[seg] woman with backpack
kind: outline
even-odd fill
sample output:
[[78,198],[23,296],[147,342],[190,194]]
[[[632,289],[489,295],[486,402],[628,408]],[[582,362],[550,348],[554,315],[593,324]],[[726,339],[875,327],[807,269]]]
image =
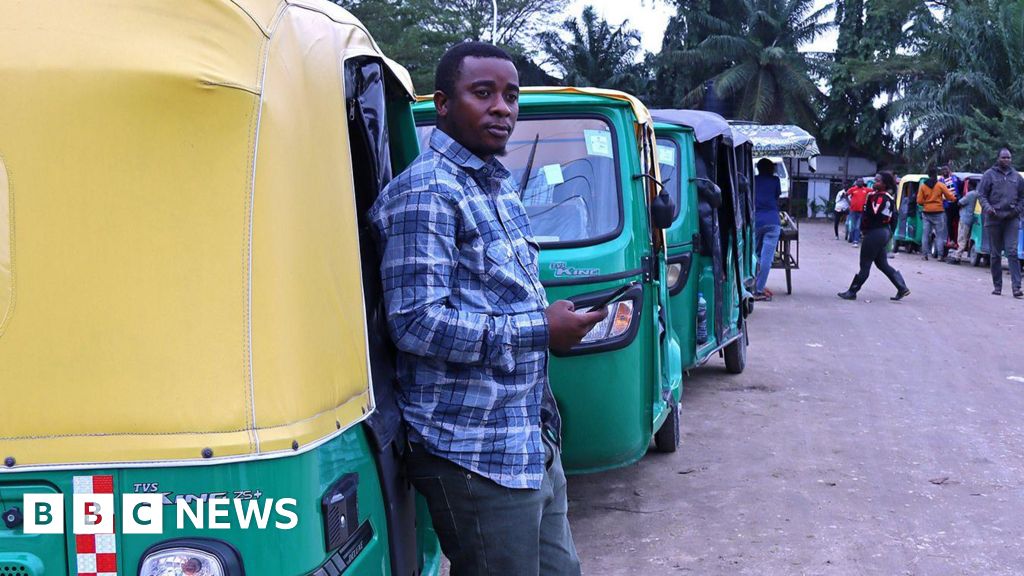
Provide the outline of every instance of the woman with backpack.
[[896,188],[895,177],[889,172],[881,172],[875,176],[874,189],[866,196],[861,223],[862,240],[860,248],[860,269],[847,291],[838,293],[839,297],[846,300],[856,300],[857,293],[869,277],[872,264],[885,274],[897,289],[897,293],[891,300],[898,301],[910,294],[902,275],[887,262],[886,246],[891,236],[889,224],[895,213],[895,201],[893,195]]

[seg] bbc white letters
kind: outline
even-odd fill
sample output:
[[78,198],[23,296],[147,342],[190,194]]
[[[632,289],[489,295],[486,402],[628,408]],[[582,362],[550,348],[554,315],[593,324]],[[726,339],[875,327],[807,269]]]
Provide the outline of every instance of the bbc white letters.
[[[224,530],[235,528],[264,530],[270,528],[289,531],[298,525],[297,502],[294,498],[247,500],[220,498],[210,498],[191,502],[181,499],[175,501],[174,520],[178,530],[189,528],[195,529]],[[121,508],[117,518],[123,534],[160,534],[164,532],[165,503],[161,494],[130,494],[122,494]],[[73,494],[70,513],[73,534],[109,534],[115,532],[115,503],[113,494]],[[62,534],[65,530],[65,497],[61,494],[25,494],[23,499],[24,509],[24,533],[29,534]]]

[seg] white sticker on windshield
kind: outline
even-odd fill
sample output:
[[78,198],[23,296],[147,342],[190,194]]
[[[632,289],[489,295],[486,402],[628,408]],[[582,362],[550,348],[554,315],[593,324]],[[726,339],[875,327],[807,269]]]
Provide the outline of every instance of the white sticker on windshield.
[[609,131],[595,130],[584,130],[584,134],[588,155],[596,156],[613,157],[611,135]]
[[659,164],[675,167],[676,165],[676,151],[675,146],[667,145],[659,145],[657,146],[658,152],[658,160]]
[[545,165],[541,170],[544,175],[546,185],[555,185],[564,183],[564,176],[560,164]]

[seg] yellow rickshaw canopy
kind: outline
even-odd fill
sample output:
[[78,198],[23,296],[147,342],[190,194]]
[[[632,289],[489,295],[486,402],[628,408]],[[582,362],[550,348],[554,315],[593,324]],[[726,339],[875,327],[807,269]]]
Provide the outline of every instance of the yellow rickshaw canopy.
[[269,457],[310,449],[362,420],[373,408],[344,85],[344,60],[358,56],[383,59],[392,83],[413,94],[408,72],[385,58],[362,25],[339,6],[322,0],[105,0],[102,4],[51,0],[12,0],[0,3],[0,387],[5,407],[0,426],[0,457],[15,458],[14,468],[178,464]]
[[919,183],[920,181],[928,178],[928,176],[923,174],[908,174],[901,177],[897,186],[896,203],[897,210],[902,204],[903,193],[906,185],[912,182]]

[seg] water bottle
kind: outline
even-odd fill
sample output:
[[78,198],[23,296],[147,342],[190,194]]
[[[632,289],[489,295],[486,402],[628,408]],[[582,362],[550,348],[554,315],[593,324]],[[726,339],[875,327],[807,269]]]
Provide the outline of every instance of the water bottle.
[[706,343],[708,339],[707,322],[707,302],[702,293],[698,292],[697,311],[697,343],[700,344]]

